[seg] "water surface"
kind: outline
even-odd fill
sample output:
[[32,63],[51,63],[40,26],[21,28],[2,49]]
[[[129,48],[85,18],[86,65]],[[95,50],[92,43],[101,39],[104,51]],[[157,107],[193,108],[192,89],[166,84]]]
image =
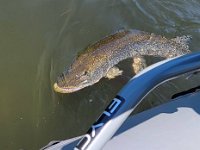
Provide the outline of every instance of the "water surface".
[[[142,30],[159,34],[170,38],[183,35],[192,35],[193,39],[190,45],[192,51],[198,51],[200,46],[200,4],[199,0],[193,0],[189,1],[183,0],[150,1],[140,0],[49,0],[25,0],[12,1],[0,0],[0,71],[1,77],[0,81],[1,85],[0,90],[0,149],[38,149],[53,140],[70,138],[84,133],[119,90],[127,81],[127,77],[122,77],[112,80],[102,79],[99,83],[75,93],[63,95],[54,93],[52,87],[57,75],[69,66],[76,54],[90,44],[98,40],[107,35],[124,28],[130,28]],[[200,80],[199,77],[195,77],[190,80],[181,79],[165,84],[158,88],[150,95],[146,99],[138,108],[139,111],[158,105],[164,102],[174,93],[198,85]],[[154,58],[148,58],[149,64],[158,60]],[[127,73],[126,76],[131,77],[131,73]]]

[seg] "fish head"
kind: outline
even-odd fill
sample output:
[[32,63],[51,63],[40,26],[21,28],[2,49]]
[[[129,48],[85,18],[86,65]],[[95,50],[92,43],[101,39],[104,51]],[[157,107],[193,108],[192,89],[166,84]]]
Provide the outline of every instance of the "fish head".
[[55,84],[54,85],[54,89],[56,92],[63,93],[71,93],[77,91],[86,87],[92,85],[100,80],[101,78],[97,72],[97,68],[91,64],[93,64],[94,63],[90,60],[88,58],[87,61],[83,62],[84,61],[75,61],[72,65],[68,70],[63,72],[62,74],[57,77],[57,80]]

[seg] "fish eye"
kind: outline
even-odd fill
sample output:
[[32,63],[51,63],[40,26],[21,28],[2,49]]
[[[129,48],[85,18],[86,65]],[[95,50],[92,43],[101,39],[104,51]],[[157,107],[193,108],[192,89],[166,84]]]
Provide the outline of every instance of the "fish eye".
[[83,77],[88,76],[88,72],[86,71],[82,72],[80,75],[76,75],[77,79],[79,77]]
[[84,70],[83,75],[88,75],[88,73],[89,72],[85,71]]
[[88,75],[88,71],[83,71],[81,75],[79,76],[87,76]]

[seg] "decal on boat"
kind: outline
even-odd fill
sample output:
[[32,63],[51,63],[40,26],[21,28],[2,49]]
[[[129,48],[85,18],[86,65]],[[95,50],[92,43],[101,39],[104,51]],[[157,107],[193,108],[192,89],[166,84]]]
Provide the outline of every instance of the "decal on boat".
[[120,96],[117,95],[111,102],[108,106],[100,116],[97,120],[90,128],[87,133],[80,141],[74,149],[75,150],[83,150],[87,148],[87,147],[95,137],[101,130],[103,127],[112,117],[119,109],[125,101],[125,99]]

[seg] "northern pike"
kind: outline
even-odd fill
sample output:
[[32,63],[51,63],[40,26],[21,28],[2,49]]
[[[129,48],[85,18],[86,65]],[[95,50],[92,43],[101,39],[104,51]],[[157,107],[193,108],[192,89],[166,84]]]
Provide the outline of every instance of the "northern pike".
[[71,66],[60,75],[59,75],[55,84],[54,85],[54,91],[62,93],[71,93],[92,85],[98,82],[101,78],[106,77],[110,79],[122,74],[122,71],[118,69],[115,65],[119,63],[119,62],[128,58],[134,58],[133,64],[133,68],[136,74],[138,72],[145,66],[145,62],[143,57],[144,55],[168,58],[174,57],[192,52],[189,49],[188,43],[191,36],[183,36],[170,39],[162,36],[151,33],[146,32],[137,30],[122,30],[106,37],[87,47],[85,50],[78,54]]

